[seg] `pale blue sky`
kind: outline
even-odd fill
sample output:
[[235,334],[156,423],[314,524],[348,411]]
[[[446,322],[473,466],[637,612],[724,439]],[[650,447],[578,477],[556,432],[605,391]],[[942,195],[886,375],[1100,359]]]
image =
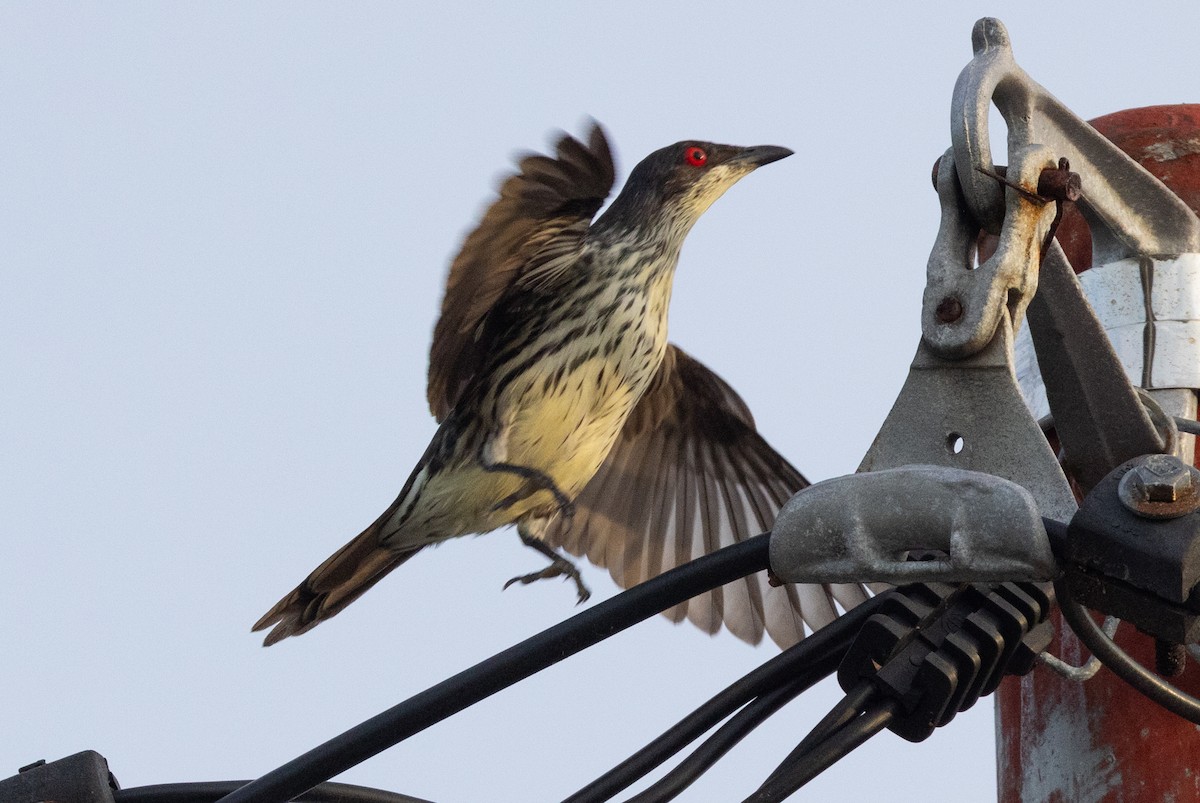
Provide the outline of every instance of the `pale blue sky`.
[[[266,651],[248,628],[272,603],[391,502],[434,429],[424,397],[425,358],[447,262],[518,150],[543,147],[554,128],[579,132],[589,114],[606,124],[622,174],[650,150],[683,138],[790,146],[797,156],[753,174],[717,203],[694,230],[683,252],[672,309],[671,337],[730,381],[750,404],[766,437],[814,481],[854,470],[895,397],[918,339],[920,292],[939,217],[929,167],[948,145],[950,89],[970,53],[971,23],[988,13],[1005,20],[1023,67],[1083,117],[1140,105],[1200,101],[1196,4],[901,4],[598,4],[88,4],[0,4],[0,514],[5,534],[0,573],[0,778],[32,760],[97,749],[125,785],[255,776],[394,703],[573,613],[573,589],[553,582],[501,592],[503,580],[542,564],[507,531],[422,553],[331,623]],[[446,802],[556,800],[580,787],[775,651],[656,619],[519,685],[345,774],[344,779]],[[802,799],[982,801],[994,798],[991,706],[988,700],[925,743],[913,746],[886,732],[814,782]],[[681,800],[722,802],[747,795],[840,694],[831,682],[808,694],[737,748]],[[604,572],[587,569],[597,599],[615,593]]]

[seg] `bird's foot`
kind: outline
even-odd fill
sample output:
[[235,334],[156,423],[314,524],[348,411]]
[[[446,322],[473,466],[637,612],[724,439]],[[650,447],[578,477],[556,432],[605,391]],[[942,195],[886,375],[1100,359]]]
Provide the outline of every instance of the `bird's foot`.
[[504,585],[504,590],[515,583],[527,585],[536,581],[565,575],[574,581],[578,596],[577,604],[581,604],[590,598],[591,593],[585,584],[577,567],[571,562],[559,556],[555,556],[551,564],[541,571],[515,577],[507,581]]

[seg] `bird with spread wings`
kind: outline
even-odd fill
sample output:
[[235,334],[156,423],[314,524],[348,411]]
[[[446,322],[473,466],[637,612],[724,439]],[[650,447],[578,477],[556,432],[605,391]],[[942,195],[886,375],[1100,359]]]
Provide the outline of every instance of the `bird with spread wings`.
[[[565,134],[558,140],[555,156],[525,155],[452,263],[430,353],[427,400],[440,428],[396,500],[370,527],[323,563],[254,626],[255,631],[274,625],[266,644],[301,633],[336,614],[418,550],[452,537],[516,523],[522,541],[552,558],[548,569],[515,579],[524,582],[564,574],[576,579],[582,601],[587,593],[577,570],[559,549],[607,568],[618,585],[629,587],[709,552],[768,530],[783,503],[808,484],[802,475],[762,438],[744,401],[717,375],[666,339],[666,310],[680,246],[695,220],[730,186],[757,167],[791,154],[773,146],[743,148],[689,140],[655,151],[638,165],[609,209],[593,222],[614,184],[614,166],[605,133],[595,124],[585,143]],[[724,626],[744,641],[757,644],[765,633],[781,646],[789,645],[867,597],[859,584],[772,586],[763,571],[682,603],[666,613],[675,622],[687,618],[710,634]]]

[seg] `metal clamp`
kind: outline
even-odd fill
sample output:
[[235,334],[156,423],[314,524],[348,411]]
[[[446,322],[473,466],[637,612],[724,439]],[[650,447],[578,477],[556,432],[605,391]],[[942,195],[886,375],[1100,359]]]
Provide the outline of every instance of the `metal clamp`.
[[[1030,493],[1015,483],[984,473],[938,466],[914,465],[841,477],[814,484],[792,498],[781,511],[772,530],[770,561],[774,573],[786,582],[833,582],[884,581],[898,584],[952,578],[968,582],[1000,582],[1012,580],[1049,580],[1055,575],[1055,563],[1038,507]],[[927,560],[909,560],[910,553],[932,553]]]
[[[922,310],[922,338],[904,386],[858,471],[873,472],[918,464],[989,474],[1025,488],[1043,516],[1068,522],[1076,511],[1075,499],[1057,460],[1025,406],[1015,380],[1012,335],[1027,315],[1063,449],[1085,491],[1129,457],[1169,449],[1173,433],[1155,426],[1156,405],[1148,411],[1127,379],[1057,242],[1044,246],[1058,208],[1037,192],[1041,176],[1064,156],[1083,179],[1072,195],[1091,226],[1098,259],[1200,251],[1200,220],[1160,183],[1032,80],[1014,61],[1007,32],[999,20],[982,19],[972,34],[975,56],[958,77],[952,101],[952,148],[941,158],[936,183],[943,218],[929,261]],[[915,579],[972,580],[1011,557],[1003,535],[967,539],[976,550],[969,559],[954,556],[949,541],[940,548],[950,557],[924,566],[898,562],[901,544],[888,540],[898,525],[885,517],[887,503],[873,497],[884,487],[862,478],[840,478],[835,491],[802,492],[780,515],[772,542],[773,568],[780,577],[810,581],[865,579],[905,582]],[[909,499],[930,509],[944,504],[959,480],[951,474],[910,477]],[[994,166],[987,132],[988,110],[993,101],[1008,124],[1008,169]],[[975,248],[980,227],[1000,235],[997,253],[975,268]],[[777,553],[823,566],[819,577],[796,566],[774,565]],[[912,513],[913,521],[945,535],[944,520]],[[1019,579],[1046,578],[1046,564],[1034,562]],[[1044,531],[1027,530],[1033,542],[1042,539],[1037,561],[1047,559]],[[917,532],[899,528],[911,548]],[[1018,519],[1029,511],[1008,500]],[[839,543],[845,565],[832,560]],[[786,545],[797,538],[811,543]]]

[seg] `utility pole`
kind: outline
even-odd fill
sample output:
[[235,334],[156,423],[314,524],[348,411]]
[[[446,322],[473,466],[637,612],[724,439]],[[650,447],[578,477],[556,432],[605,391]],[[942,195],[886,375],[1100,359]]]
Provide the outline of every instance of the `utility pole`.
[[[1121,801],[1200,801],[1200,732],[1194,724],[1152,703],[1105,667],[1086,682],[1070,681],[1042,665],[1023,678],[1009,677],[1001,686],[996,700],[999,803],[1117,803]],[[1200,104],[1131,109],[1092,120],[1091,124],[1195,210],[1200,212]],[[1064,216],[1057,237],[1077,273],[1092,267],[1092,237],[1082,216],[1073,210]],[[1115,642],[1145,667],[1156,666],[1155,640],[1124,623],[1116,634]],[[1195,419],[1197,403],[1193,386],[1171,389],[1169,381],[1152,391],[1157,401],[1171,414]],[[1057,636],[1049,652],[1081,665],[1089,655],[1057,611],[1052,614]],[[1181,675],[1169,678],[1172,684],[1193,695],[1200,693],[1200,664],[1189,658]],[[1187,359],[1193,372],[1200,372],[1200,342],[1193,339]],[[1182,436],[1183,459],[1196,463],[1192,436]],[[1106,303],[1091,302],[1108,329]],[[1187,327],[1188,321],[1167,321],[1161,325]],[[1140,298],[1143,287],[1126,288]],[[1150,350],[1154,348],[1154,338],[1143,338]]]

